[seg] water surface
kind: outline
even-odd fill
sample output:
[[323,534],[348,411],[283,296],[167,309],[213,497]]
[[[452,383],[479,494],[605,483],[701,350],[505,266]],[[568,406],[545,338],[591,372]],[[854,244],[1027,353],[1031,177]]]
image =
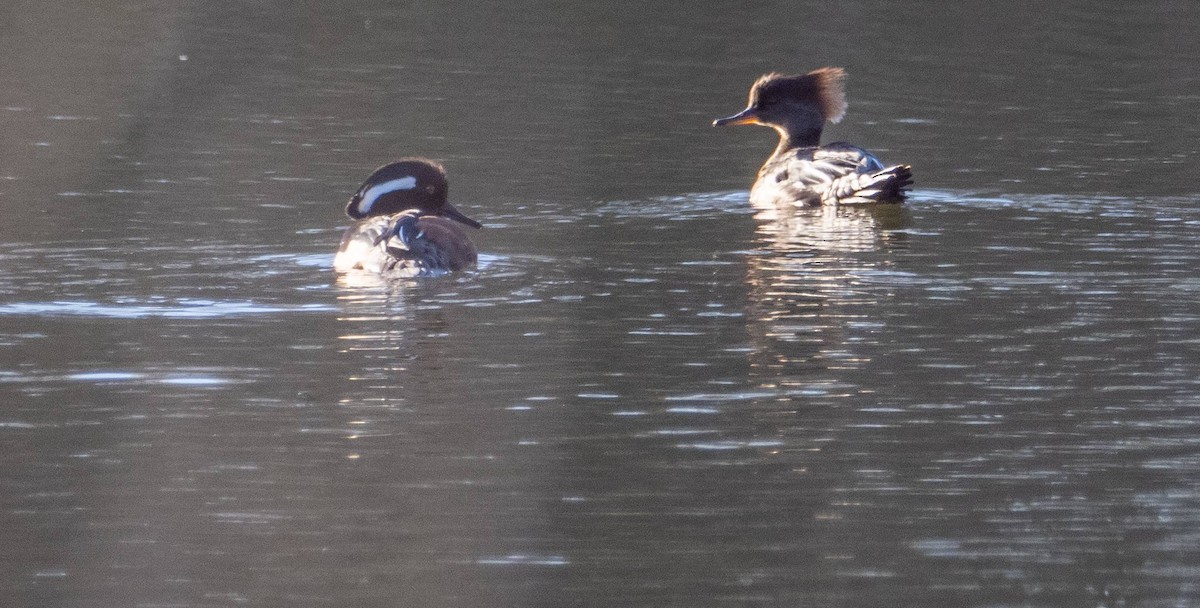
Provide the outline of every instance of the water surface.
[[[14,4],[0,10],[0,253],[0,598],[9,606],[798,606],[1188,606],[1198,602],[1200,570],[1200,295],[1196,155],[1200,47],[1189,34],[1200,15],[1191,3],[888,9],[879,3],[687,10],[651,3],[636,7],[449,4],[413,7],[366,1],[340,5],[169,6],[160,3]],[[708,129],[710,119],[739,110],[753,77],[770,69],[801,71],[832,62],[851,72],[848,119],[828,132],[914,166],[918,188],[905,207],[771,213],[746,206],[748,183],[773,143],[768,130]],[[445,162],[457,206],[483,222],[480,268],[444,279],[390,283],[331,272],[344,200],[375,165],[414,152]]]

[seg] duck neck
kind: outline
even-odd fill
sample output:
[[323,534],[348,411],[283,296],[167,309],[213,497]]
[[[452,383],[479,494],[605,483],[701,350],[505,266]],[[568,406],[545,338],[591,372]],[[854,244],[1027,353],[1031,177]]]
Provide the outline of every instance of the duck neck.
[[776,128],[780,136],[779,142],[773,155],[778,156],[794,149],[803,148],[811,148],[819,146],[822,131],[819,126],[815,129],[797,132]]
[[780,140],[775,153],[777,155],[792,149],[819,146],[821,136],[824,124],[824,120],[819,107],[814,104],[805,103],[792,106],[784,115],[783,120],[771,125],[780,134]]

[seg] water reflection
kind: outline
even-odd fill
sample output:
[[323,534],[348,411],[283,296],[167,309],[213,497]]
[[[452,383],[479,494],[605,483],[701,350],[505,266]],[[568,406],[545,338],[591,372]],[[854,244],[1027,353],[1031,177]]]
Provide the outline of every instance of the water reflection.
[[784,391],[813,391],[812,372],[860,366],[866,361],[853,345],[857,335],[878,330],[882,326],[887,294],[864,283],[863,276],[887,272],[894,267],[891,255],[907,245],[904,230],[911,222],[911,212],[902,205],[861,207],[824,207],[809,209],[764,209],[756,213],[755,252],[746,259],[748,327],[755,349],[752,355],[754,371],[768,383],[782,382]]
[[787,255],[806,248],[828,251],[866,251],[894,245],[904,240],[904,232],[898,232],[912,225],[912,213],[909,205],[889,204],[864,206],[827,206],[812,208],[780,207],[758,208],[754,217],[759,223],[756,233],[759,241],[775,253]]
[[202,319],[225,318],[249,315],[268,315],[298,312],[324,312],[331,309],[326,305],[318,303],[295,305],[264,305],[249,301],[224,301],[184,298],[172,299],[153,297],[146,301],[136,298],[118,298],[111,302],[77,301],[22,302],[0,305],[0,315],[57,317],[62,316],[125,319],[137,319],[153,317],[188,319]]
[[[537,315],[575,305],[583,297],[570,295],[582,287],[566,281],[552,258],[483,254],[478,270],[440,277],[382,281],[371,275],[347,274],[336,277],[338,343],[337,368],[345,375],[333,383],[339,389],[333,414],[341,420],[334,440],[345,461],[343,468],[351,491],[363,493],[365,522],[386,522],[384,530],[375,530],[368,551],[392,560],[414,594],[435,598],[462,592],[487,605],[528,604],[523,591],[498,583],[511,576],[564,568],[573,562],[560,546],[546,541],[541,511],[547,498],[533,489],[552,485],[555,416],[562,399],[580,388],[572,381],[570,394],[556,383],[536,381],[561,374],[560,329]],[[404,505],[400,509],[374,514],[378,504]]]

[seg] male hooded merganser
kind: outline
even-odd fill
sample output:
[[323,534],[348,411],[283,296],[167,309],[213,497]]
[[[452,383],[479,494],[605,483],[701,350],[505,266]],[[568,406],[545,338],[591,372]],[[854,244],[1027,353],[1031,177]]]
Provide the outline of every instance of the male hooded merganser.
[[843,117],[847,106],[844,90],[845,71],[836,67],[825,67],[794,77],[771,72],[759,78],[750,89],[748,108],[735,115],[715,120],[713,126],[754,124],[773,127],[781,137],[776,149],[760,170],[750,193],[751,204],[763,207],[782,205],[809,206],[903,201],[906,188],[912,184],[911,166],[907,165],[884,166],[875,156],[863,149],[843,142],[820,146],[820,138],[825,120],[835,124]]
[[359,221],[345,232],[334,260],[334,269],[340,272],[358,269],[394,276],[426,276],[459,270],[476,263],[477,253],[463,225],[480,229],[482,225],[459,212],[448,200],[448,183],[444,169],[434,162],[419,158],[406,158],[381,167],[372,173],[349,201],[345,211],[349,217]]

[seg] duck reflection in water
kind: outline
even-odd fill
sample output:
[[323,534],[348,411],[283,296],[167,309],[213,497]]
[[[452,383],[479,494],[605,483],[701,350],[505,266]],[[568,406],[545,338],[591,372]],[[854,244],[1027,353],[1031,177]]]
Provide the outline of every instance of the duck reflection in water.
[[[910,215],[904,205],[874,205],[861,207],[780,208],[758,212],[755,242],[757,255],[746,257],[746,269],[748,333],[755,348],[750,360],[755,374],[773,389],[785,388],[779,384],[795,383],[800,388],[823,380],[822,372],[857,368],[867,362],[857,351],[862,339],[862,320],[878,317],[877,307],[887,305],[886,279],[894,262],[892,252],[906,248]],[[823,379],[836,381],[837,375]]]
[[359,270],[387,277],[433,276],[464,269],[476,264],[477,252],[464,226],[478,229],[483,225],[459,212],[448,200],[448,182],[444,169],[432,161],[420,158],[406,158],[381,167],[372,173],[353,196],[346,207],[347,215],[358,222],[345,232],[334,260],[334,269],[341,273]]

